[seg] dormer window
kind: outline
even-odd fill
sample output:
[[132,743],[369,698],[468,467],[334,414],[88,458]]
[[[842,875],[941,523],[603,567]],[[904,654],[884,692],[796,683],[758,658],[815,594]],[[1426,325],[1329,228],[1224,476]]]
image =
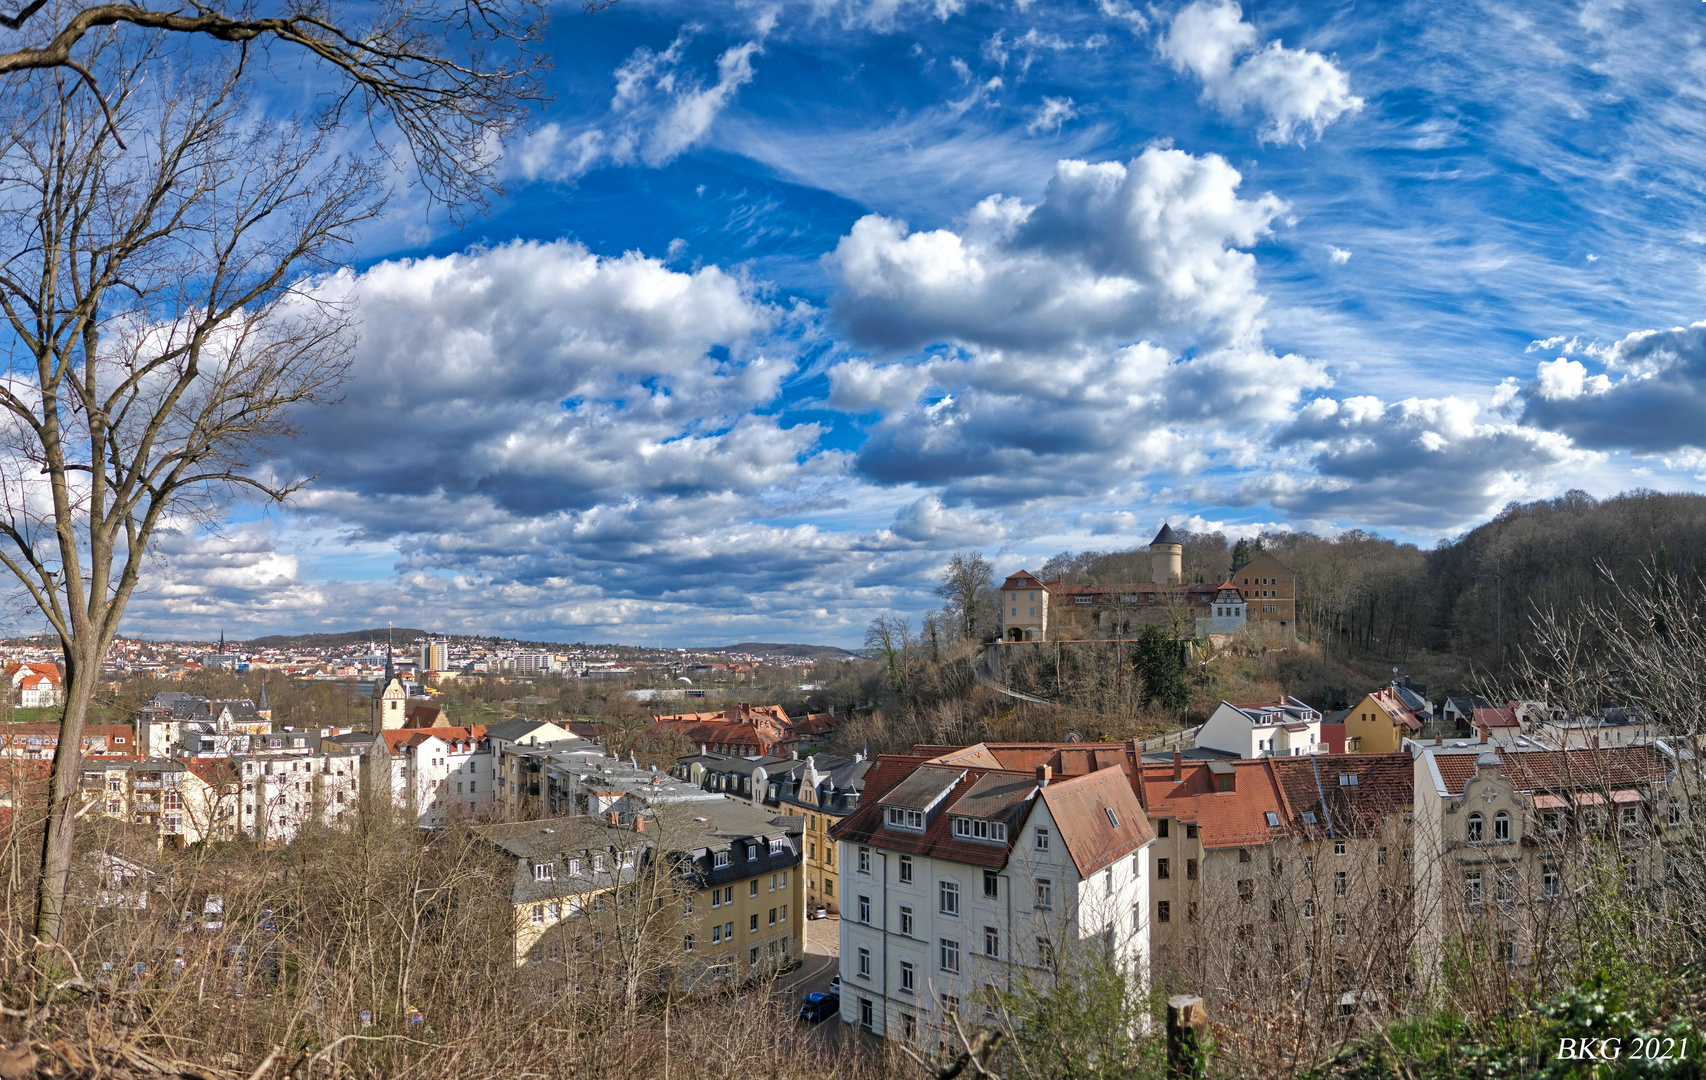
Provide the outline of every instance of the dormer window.
[[730,858],[729,851],[719,851],[714,854],[714,867],[719,868],[727,867],[730,863]]
[[779,839],[773,839],[769,841],[769,853],[774,855],[783,853],[784,844],[783,840]]
[[533,877],[535,881],[553,881],[555,877],[554,865],[550,863],[533,864]]
[[954,835],[959,838],[995,843],[1006,843],[1006,823],[959,817],[953,818]]
[[890,807],[887,811],[887,823],[889,827],[908,831],[923,832],[925,827],[925,817],[922,811],[897,807]]

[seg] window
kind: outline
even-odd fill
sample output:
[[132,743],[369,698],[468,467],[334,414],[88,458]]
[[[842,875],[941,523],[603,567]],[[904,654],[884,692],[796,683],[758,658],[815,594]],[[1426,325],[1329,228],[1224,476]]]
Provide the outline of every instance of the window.
[[759,856],[761,841],[752,841],[747,844],[747,861],[756,861]]
[[1303,917],[1307,920],[1312,920],[1315,916],[1315,902],[1311,899],[1306,899],[1303,903]]
[[1198,876],[1198,861],[1195,859],[1188,859],[1186,866],[1188,880],[1197,880]]
[[1483,828],[1484,820],[1481,814],[1477,812],[1469,816],[1466,827],[1466,840],[1473,845],[1483,842]]
[[1474,907],[1479,907],[1483,903],[1482,875],[1479,871],[1466,874],[1465,881],[1465,895],[1467,903]]
[[531,921],[533,925],[543,925],[545,920],[543,903],[533,906]]
[[728,941],[732,941],[734,936],[733,925],[735,924],[731,921],[724,924],[724,938]]
[[1006,825],[1004,823],[957,817],[953,821],[955,837],[988,842],[1005,842]]
[[939,965],[941,970],[946,973],[957,974],[960,970],[960,956],[959,943],[953,939],[939,939]]
[[721,907],[721,889],[714,889],[711,893],[711,905],[713,909]]
[[1037,954],[1039,967],[1052,968],[1054,964],[1054,949],[1052,940],[1045,936],[1039,936],[1036,940]]
[[602,872],[604,869],[604,856],[601,854],[595,854],[592,858],[592,868],[594,872]]
[[684,952],[691,953],[694,949],[694,937],[691,933],[684,936]]
[[1334,841],[1334,856],[1345,856],[1347,853],[1347,845],[1345,841]]
[[1304,875],[1305,879],[1313,879],[1314,875],[1314,856],[1306,856],[1304,859]]
[[957,883],[950,881],[939,882],[939,910],[942,914],[957,915],[959,911],[959,889]]
[[983,873],[983,894],[986,898],[995,899],[999,897],[999,877],[996,871],[986,869]]
[[1187,824],[1186,829],[1186,835],[1187,839],[1197,839],[1199,834],[1199,829],[1197,824]]
[[955,995],[945,992],[940,995],[941,1007],[944,1016],[956,1016],[959,1004],[959,998]]
[[1248,848],[1239,848],[1239,863],[1248,863],[1252,861],[1252,855]]
[[758,885],[758,880],[755,878],[749,882],[749,898],[756,898],[759,892]]
[[871,960],[869,948],[859,947],[857,958],[857,976],[868,980],[871,976]]
[[858,897],[858,914],[859,922],[866,924],[870,924],[871,906],[869,896],[862,895]]
[[1157,878],[1165,880],[1170,878],[1170,860],[1167,858],[1158,858],[1156,862]]
[[1143,926],[1142,920],[1143,912],[1142,905],[1138,904],[1132,905],[1132,929],[1134,933],[1142,931]]
[[1672,799],[1669,803],[1668,825],[1672,827],[1680,826],[1682,819],[1682,806],[1680,800]]
[[1511,839],[1511,817],[1506,811],[1499,811],[1494,818],[1494,841],[1507,844]]
[[873,1004],[870,999],[861,997],[859,1001],[860,1011],[860,1026],[862,1031],[869,1033],[873,1031]]
[[683,907],[683,916],[691,916],[693,913],[693,902],[691,897],[689,897],[684,900]]
[[729,866],[730,862],[729,851],[719,851],[714,854],[714,867],[719,868],[723,868]]
[[1254,883],[1253,879],[1242,879],[1237,882],[1237,889],[1240,900],[1244,902],[1251,902],[1254,897]]
[[[1622,806],[1620,814],[1620,824],[1625,827],[1632,827],[1638,824],[1638,810],[1636,806]],[[172,796],[168,795],[168,808],[171,804],[170,801]]]
[[1333,930],[1335,937],[1342,939],[1347,936],[1347,916],[1343,914],[1335,914],[1333,924]]
[[732,904],[732,897],[733,889],[731,885],[723,890],[723,900],[725,905],[729,905]]
[[1277,813],[1269,810],[1265,815],[1266,823],[1269,828],[1278,828],[1280,823]]
[[1036,851],[1050,851],[1050,834],[1048,828],[1038,828],[1034,830],[1034,846]]
[[998,928],[993,926],[984,926],[984,956],[993,959],[1000,959],[1000,932]]
[[757,913],[753,913],[750,917],[749,922],[749,933],[756,933],[759,929],[759,917]]
[[1512,872],[1499,872],[1495,876],[1496,898],[1499,904],[1507,906],[1514,905],[1517,899],[1515,879]]
[[1165,818],[1155,819],[1157,829],[1157,837],[1166,839],[1169,835],[1169,820]]
[[889,827],[908,831],[923,832],[925,825],[923,811],[894,807],[890,807],[887,811],[887,823]]
[[862,847],[858,849],[857,858],[857,869],[860,874],[869,874],[871,871],[871,854],[868,848]]
[[1359,777],[1355,774],[1340,774],[1338,778],[1339,787],[1354,787],[1359,786]]
[[898,874],[900,883],[911,884],[913,880],[913,860],[911,856],[903,854],[899,856]]
[[1034,883],[1035,891],[1035,898],[1034,907],[1039,910],[1048,910],[1052,905],[1052,881],[1048,879],[1036,879]]
[[1161,923],[1169,923],[1171,918],[1170,905],[1170,901],[1159,901],[1157,904],[1157,921]]
[[903,1039],[910,1041],[915,1040],[917,1036],[917,1018],[914,1013],[901,1011],[902,1033]]
[[914,933],[914,912],[912,906],[902,905],[899,909],[900,933],[905,936],[911,937]]
[[1333,889],[1335,898],[1346,898],[1348,894],[1348,874],[1344,871],[1334,872],[1334,878]]
[[1388,854],[1386,846],[1380,846],[1377,851],[1377,865],[1382,867],[1387,865]]
[[779,914],[779,921],[785,924],[787,917],[787,904],[780,905]]
[[899,966],[899,988],[902,993],[914,994],[916,990],[915,968],[913,962],[902,960]]
[[533,878],[537,881],[550,881],[554,880],[554,864],[548,863],[536,863],[533,867]]
[[1120,828],[1119,820],[1113,808],[1109,807],[1104,807],[1104,812],[1113,828],[1118,829]]
[[[1557,810],[1548,810],[1542,814],[1543,829],[1549,834],[1557,834],[1562,831],[1561,816]],[[1673,814],[1676,809],[1673,803]]]
[[1558,867],[1551,865],[1545,865],[1542,869],[1541,879],[1542,889],[1542,894],[1545,899],[1556,899],[1561,893],[1561,879]]
[[769,854],[774,855],[783,853],[784,841],[781,839],[771,839],[769,842]]

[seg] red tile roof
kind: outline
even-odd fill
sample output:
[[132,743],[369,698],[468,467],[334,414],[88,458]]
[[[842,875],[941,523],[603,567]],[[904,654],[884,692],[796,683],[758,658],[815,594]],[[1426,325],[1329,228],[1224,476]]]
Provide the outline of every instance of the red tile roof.
[[1461,794],[1476,772],[1476,763],[1481,754],[1491,751],[1498,756],[1500,773],[1519,791],[1568,791],[1631,786],[1661,782],[1670,774],[1670,761],[1652,746],[1515,752],[1484,745],[1475,753],[1433,754],[1434,759],[1449,794]]
[[[1285,803],[1278,784],[1263,760],[1211,762],[1191,761],[1181,763],[1182,781],[1174,783],[1172,763],[1145,764],[1142,769],[1143,801],[1150,819],[1166,817],[1199,826],[1200,839],[1205,849],[1259,845],[1284,834],[1283,829],[1293,815]],[[1234,791],[1218,792],[1212,765],[1230,766],[1234,771]],[[1270,811],[1276,814],[1282,828],[1269,827],[1265,815]]]
[[[1389,816],[1414,806],[1414,765],[1407,751],[1385,754],[1315,755],[1266,759],[1294,815],[1286,825],[1311,839],[1327,837],[1348,838],[1376,835]],[[1313,825],[1304,821],[1302,813],[1311,810],[1317,819]],[[1340,782],[1345,776],[1357,778],[1354,785]]]
[[1520,724],[1513,707],[1477,707],[1472,710],[1472,723],[1475,727],[1492,729],[1503,728],[1518,728]]
[[1040,793],[1082,878],[1086,878],[1154,839],[1155,833],[1125,774],[1112,768],[1048,784]]
[[[1005,866],[1009,845],[983,843],[953,837],[949,808],[986,775],[1004,773],[1000,770],[968,768],[930,815],[925,833],[917,834],[884,827],[884,809],[879,803],[880,799],[907,779],[929,759],[910,754],[906,755],[880,755],[865,777],[865,787],[860,807],[831,830],[832,837],[838,840],[909,854],[933,857],[993,869]],[[1009,843],[1016,831],[1010,830]]]

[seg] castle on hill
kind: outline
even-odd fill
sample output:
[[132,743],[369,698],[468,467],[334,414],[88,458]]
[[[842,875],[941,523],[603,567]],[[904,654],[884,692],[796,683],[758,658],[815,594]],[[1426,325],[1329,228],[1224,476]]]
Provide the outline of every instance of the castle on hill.
[[1003,636],[1009,642],[1057,640],[1097,640],[1133,637],[1147,624],[1175,628],[1199,637],[1231,634],[1250,623],[1266,624],[1295,634],[1296,575],[1270,552],[1260,551],[1217,583],[1187,583],[1182,580],[1183,545],[1166,523],[1148,547],[1153,580],[1141,583],[1068,585],[1061,579],[1045,581],[1024,569],[1008,577],[1001,587]]

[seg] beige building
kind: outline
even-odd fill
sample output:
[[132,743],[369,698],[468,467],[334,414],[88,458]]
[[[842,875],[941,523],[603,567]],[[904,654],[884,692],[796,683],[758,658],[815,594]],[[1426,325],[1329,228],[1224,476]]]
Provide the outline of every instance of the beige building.
[[1248,618],[1253,623],[1274,625],[1294,633],[1296,625],[1296,574],[1271,553],[1262,551],[1245,563],[1232,569],[1228,583],[1238,589],[1248,603]]

